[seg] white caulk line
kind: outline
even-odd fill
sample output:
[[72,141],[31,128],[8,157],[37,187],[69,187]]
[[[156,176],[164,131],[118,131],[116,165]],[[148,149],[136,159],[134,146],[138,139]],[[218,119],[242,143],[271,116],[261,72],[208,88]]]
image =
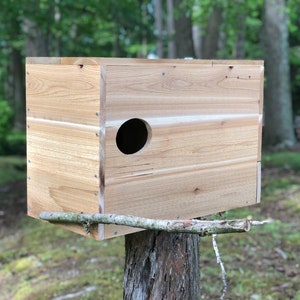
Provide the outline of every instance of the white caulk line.
[[27,117],[27,121],[41,123],[46,124],[50,124],[58,126],[64,126],[79,129],[83,129],[81,128],[93,130],[98,132],[99,130],[99,126],[88,125],[84,124],[68,122],[53,120],[38,118],[31,117]]
[[[230,120],[245,119],[258,118],[260,114],[221,114],[217,115],[198,115],[180,116],[158,117],[142,118],[150,124],[163,125],[170,125],[180,123],[203,122],[209,121]],[[125,121],[118,119],[120,120],[115,120],[107,121],[106,124],[107,127],[118,127]]]
[[260,203],[261,201],[261,162],[258,162],[257,165],[257,198],[256,203]]

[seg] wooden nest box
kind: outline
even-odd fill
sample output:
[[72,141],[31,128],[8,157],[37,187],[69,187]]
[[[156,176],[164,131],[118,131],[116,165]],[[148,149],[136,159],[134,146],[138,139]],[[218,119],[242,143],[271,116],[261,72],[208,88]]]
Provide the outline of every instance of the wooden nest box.
[[[260,199],[260,176],[263,82],[263,61],[173,60],[159,60],[96,58],[27,58],[26,69],[28,184],[28,215],[38,218],[41,211],[56,212],[111,213],[161,219],[189,219],[258,203]],[[131,233],[137,229],[113,225],[100,225],[93,229],[90,236],[100,239]],[[79,225],[69,225],[68,229],[85,234]]]

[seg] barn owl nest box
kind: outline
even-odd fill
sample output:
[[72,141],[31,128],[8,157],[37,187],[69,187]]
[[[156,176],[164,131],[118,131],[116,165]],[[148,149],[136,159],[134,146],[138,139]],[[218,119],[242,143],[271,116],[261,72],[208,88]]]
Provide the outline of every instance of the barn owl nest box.
[[[260,169],[263,89],[263,61],[177,60],[159,60],[104,58],[27,58],[26,67],[28,190],[28,215],[38,218],[41,211],[57,212],[110,213],[161,219],[189,219],[257,203],[260,199]],[[112,225],[100,225],[92,229],[91,236],[97,239],[103,239],[132,232],[138,229]],[[84,234],[81,227],[68,225],[68,229]]]

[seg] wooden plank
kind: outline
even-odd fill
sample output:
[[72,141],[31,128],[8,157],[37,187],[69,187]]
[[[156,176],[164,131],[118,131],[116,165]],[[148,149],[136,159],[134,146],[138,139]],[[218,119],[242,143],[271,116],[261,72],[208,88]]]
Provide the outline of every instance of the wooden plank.
[[[29,171],[30,176],[28,176],[27,185],[27,199],[28,215],[35,218],[39,219],[39,214],[43,211],[55,211],[68,212],[68,211],[93,213],[98,211],[97,199],[98,193],[95,195],[95,186],[91,186],[91,182],[87,185],[66,176],[59,176],[36,169],[33,169]],[[86,234],[82,226],[74,225],[62,225],[62,227],[85,236]],[[92,230],[92,232],[89,236],[98,239],[98,228]]]
[[143,63],[160,65],[165,64],[184,64],[193,65],[197,64],[198,66],[207,64],[212,66],[221,65],[225,65],[229,66],[236,65],[247,65],[251,66],[256,65],[263,66],[263,60],[202,60],[196,59],[192,60],[176,59],[157,59],[123,58],[85,57],[26,57],[26,64],[52,64],[75,65],[81,64],[88,65],[131,65]]
[[[94,213],[99,211],[99,206],[98,202],[99,194],[99,136],[95,136],[95,129],[88,126],[67,124],[49,120],[42,120],[31,118],[27,118],[27,157],[28,161],[27,168],[28,214],[39,219],[39,213],[43,211],[68,211]],[[84,235],[84,233],[81,226],[72,226],[67,228]],[[93,235],[96,239],[98,232],[94,230]]]
[[[133,58],[120,58],[86,57],[61,57],[59,63],[62,64],[88,64],[94,65],[96,64],[104,66],[136,65],[141,64],[156,65],[158,66],[171,64],[180,65],[190,65],[188,66],[196,65],[200,67],[204,65],[208,65],[211,67],[221,65],[232,66],[236,65],[253,66],[253,65],[262,66],[264,61],[258,60],[202,60],[196,59],[192,60],[178,59],[155,59]],[[39,62],[39,58],[35,58],[35,63]],[[34,59],[32,59],[30,63],[34,63]]]
[[59,57],[26,57],[26,64],[43,64],[47,65],[56,64],[61,64],[61,58]]
[[260,89],[259,106],[259,112],[262,116],[263,114],[263,110],[264,94],[264,66],[263,62],[262,62],[260,74],[261,78],[260,79]]
[[[192,171],[184,172],[178,172],[142,177],[136,177],[134,181],[127,182],[106,186],[105,195],[108,199],[114,199],[114,201],[109,201],[105,202],[105,213],[130,214],[152,218],[173,219],[190,218],[208,215],[212,213],[248,205],[255,204],[257,200],[257,191],[256,187],[257,183],[257,162],[253,160],[250,161],[225,162],[209,168],[199,168]],[[105,226],[104,233],[104,237],[107,238],[131,232],[129,228],[122,228],[119,226]]]
[[[96,184],[92,185],[91,182],[87,185],[70,177],[59,176],[36,169],[31,170],[29,166],[29,174],[27,182],[27,199],[28,215],[35,218],[39,219],[40,212],[45,211],[54,211],[67,212],[69,211],[81,213],[80,212],[92,213],[99,212],[98,210],[97,195],[94,194]],[[82,226],[76,225],[62,225],[62,227],[82,235],[86,235],[86,234]],[[91,234],[86,236],[98,239],[98,228],[92,230]]]
[[26,64],[26,86],[27,108],[27,115],[31,117],[83,124],[98,126],[100,122],[100,66],[86,66],[82,67],[74,65],[52,65]]
[[69,211],[91,213],[99,213],[97,197],[98,192],[98,188],[96,180],[91,180],[88,185],[83,181],[78,180],[66,174],[66,176],[53,174],[51,170],[47,171],[29,167],[28,178],[29,176],[28,185],[28,212],[31,216],[38,217],[42,211]]
[[226,66],[216,66],[212,68],[210,65],[197,66],[181,65],[176,66],[170,65],[166,66],[162,66],[143,64],[144,65],[124,66],[106,66],[106,116],[107,120],[118,120],[130,116],[139,116],[140,118],[151,117],[159,117],[163,111],[164,116],[168,115],[176,116],[201,114],[205,115],[208,114],[259,113],[260,90],[261,70],[261,66],[237,66],[232,69]]
[[99,168],[99,136],[96,135],[97,129],[81,125],[76,127],[57,122],[40,120],[28,117],[27,122],[28,129],[27,130],[28,135],[27,148],[29,164],[30,169],[35,168],[41,169],[46,172],[52,172],[58,176],[67,174],[76,180],[86,181],[85,184],[94,179],[96,174],[98,178]]
[[141,176],[145,176],[162,173],[175,173],[183,169],[187,170],[221,162],[242,159],[249,159],[257,161],[258,145],[258,134],[257,132],[259,119],[257,115],[249,116],[222,115],[224,116],[212,116],[208,119],[207,116],[199,116],[193,120],[193,118],[160,118],[146,119],[151,127],[151,139],[145,148],[137,153],[132,155],[124,155],[116,146],[116,139],[117,131],[121,124],[115,121],[114,126],[107,125],[106,131],[105,170],[105,182],[106,186],[112,183],[134,181]]

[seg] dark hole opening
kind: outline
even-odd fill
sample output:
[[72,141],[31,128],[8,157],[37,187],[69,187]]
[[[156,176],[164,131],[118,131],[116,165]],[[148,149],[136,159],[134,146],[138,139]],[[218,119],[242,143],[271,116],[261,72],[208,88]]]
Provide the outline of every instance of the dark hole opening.
[[149,126],[146,122],[140,119],[135,118],[129,120],[122,124],[117,133],[116,139],[116,143],[118,148],[122,153],[127,154],[133,154],[137,152],[142,149],[145,145],[148,139],[149,134],[148,130]]

